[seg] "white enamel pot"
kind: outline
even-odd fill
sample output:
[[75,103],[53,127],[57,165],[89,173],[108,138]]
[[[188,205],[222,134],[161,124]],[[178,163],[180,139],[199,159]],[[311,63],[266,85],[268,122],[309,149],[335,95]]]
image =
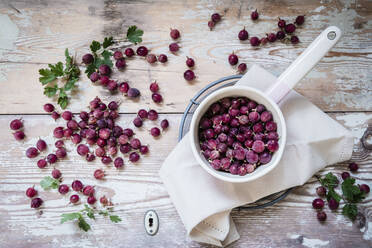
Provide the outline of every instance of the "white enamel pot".
[[[208,96],[203,100],[195,111],[191,122],[190,129],[191,146],[194,155],[198,162],[208,173],[217,178],[224,181],[236,183],[241,183],[256,180],[274,169],[280,161],[284,151],[286,140],[286,126],[284,118],[278,104],[290,91],[325,55],[337,42],[341,36],[341,32],[339,28],[332,26],[324,30],[297,59],[281,74],[271,88],[269,88],[266,92],[262,92],[254,88],[242,85],[228,87],[217,90]],[[225,97],[236,97],[241,96],[246,97],[264,105],[268,110],[272,112],[274,121],[277,123],[277,131],[279,135],[279,149],[273,154],[272,159],[269,163],[257,167],[255,171],[244,176],[236,175],[227,172],[214,170],[210,164],[203,156],[200,148],[198,131],[200,119],[212,104]]]

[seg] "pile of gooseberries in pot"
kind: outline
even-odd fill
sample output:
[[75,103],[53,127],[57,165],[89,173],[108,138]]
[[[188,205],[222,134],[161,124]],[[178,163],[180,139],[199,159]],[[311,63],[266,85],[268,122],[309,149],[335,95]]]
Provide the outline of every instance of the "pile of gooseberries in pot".
[[273,155],[279,148],[279,136],[277,130],[277,124],[273,119],[273,115],[265,106],[254,101],[246,97],[226,97],[212,104],[205,113],[200,120],[198,133],[201,152],[212,168],[216,170],[242,176],[253,172],[260,166],[267,164],[271,161]]

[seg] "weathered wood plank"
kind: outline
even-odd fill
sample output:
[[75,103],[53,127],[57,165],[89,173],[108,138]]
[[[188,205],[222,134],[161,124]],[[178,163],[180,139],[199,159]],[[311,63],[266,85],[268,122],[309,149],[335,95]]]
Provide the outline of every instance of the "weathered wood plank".
[[[53,151],[54,139],[50,134],[54,127],[62,123],[62,119],[55,123],[49,116],[23,115],[27,140],[21,143],[14,140],[7,128],[0,132],[0,137],[3,142],[0,145],[0,196],[1,200],[0,205],[0,246],[26,247],[59,247],[63,244],[68,247],[96,246],[101,247],[109,246],[140,247],[148,246],[155,247],[199,247],[200,245],[185,238],[185,230],[158,176],[158,171],[164,159],[177,142],[178,127],[181,115],[177,114],[162,114],[159,119],[166,118],[170,121],[170,129],[155,141],[146,131],[158,122],[146,121],[144,127],[136,132],[143,142],[150,145],[150,154],[139,161],[138,165],[132,165],[126,161],[126,168],[120,172],[111,166],[106,168],[107,180],[97,182],[92,176],[94,169],[105,167],[98,160],[89,164],[75,153],[73,145],[66,141],[69,152],[67,159],[57,163],[56,167],[60,168],[63,174],[64,182],[68,184],[79,177],[85,184],[96,184],[97,196],[106,195],[112,198],[115,205],[116,213],[123,218],[123,222],[114,225],[100,218],[92,224],[93,230],[86,234],[81,233],[73,223],[59,225],[60,215],[80,208],[80,206],[67,205],[68,197],[62,197],[55,191],[46,192],[40,189],[38,182],[52,171],[51,167],[41,170],[35,166],[36,159],[30,160],[24,156],[25,149],[35,143],[39,136],[47,139],[49,151]],[[233,216],[242,238],[231,247],[251,246],[258,247],[292,247],[320,242],[333,247],[346,246],[367,247],[371,245],[372,235],[370,231],[372,223],[370,216],[372,209],[371,196],[361,206],[367,219],[365,228],[360,229],[339,214],[334,214],[327,210],[328,219],[325,225],[318,224],[311,202],[315,195],[314,190],[318,184],[311,179],[305,186],[297,189],[280,203],[264,210],[250,211],[234,211]],[[372,116],[364,113],[335,113],[330,116],[352,130],[356,138],[353,160],[360,164],[360,171],[353,176],[371,186],[372,160],[371,154],[362,148],[358,142]],[[145,234],[142,221],[143,215],[147,209],[155,209],[159,214],[161,223],[159,233],[154,237],[150,237]],[[29,201],[24,194],[25,189],[35,184],[45,202],[42,215],[38,216],[34,210],[29,208]],[[327,167],[322,173],[332,172],[339,174],[346,169],[348,162]],[[132,126],[131,121],[135,116],[126,114],[119,118],[121,126]],[[0,126],[7,127],[11,119],[17,116],[3,115],[0,118]]]
[[[338,25],[344,32],[344,36],[332,51],[299,85],[296,89],[325,111],[367,111],[372,109],[369,92],[372,86],[368,71],[371,64],[371,25],[372,9],[370,1],[361,1],[356,4],[345,2],[332,2],[320,4],[315,1],[308,1],[301,3],[290,1],[283,1],[255,3],[232,3],[225,1],[213,4],[191,1],[185,3],[176,1],[162,1],[155,4],[150,2],[84,1],[70,1],[63,5],[57,2],[27,4],[22,1],[11,1],[12,8],[9,1],[0,5],[0,13],[10,18],[9,23],[15,26],[11,31],[18,34],[9,47],[0,43],[1,62],[0,67],[0,80],[2,85],[8,85],[7,90],[0,91],[0,113],[42,113],[42,105],[47,100],[42,95],[41,87],[37,80],[37,70],[63,58],[63,50],[67,47],[81,57],[87,50],[89,43],[92,39],[100,39],[107,34],[122,37],[127,26],[134,24],[145,30],[144,43],[155,54],[168,53],[168,45],[171,41],[169,35],[169,26],[180,28],[182,33],[181,50],[177,55],[169,55],[169,65],[149,65],[142,59],[136,58],[129,61],[127,70],[119,75],[120,79],[127,78],[144,93],[144,104],[149,104],[151,100],[146,90],[149,80],[157,80],[163,85],[162,90],[165,97],[165,105],[160,107],[162,112],[182,112],[186,103],[199,89],[218,78],[236,73],[235,68],[230,67],[227,62],[227,56],[233,49],[247,65],[258,64],[278,76],[327,25]],[[250,34],[262,36],[264,32],[276,31],[276,17],[287,18],[306,12],[306,24],[297,32],[302,42],[297,46],[278,43],[259,49],[252,49],[248,44],[237,41],[236,34],[245,25]],[[81,102],[86,102],[98,93],[104,91],[91,86],[84,76],[78,98],[71,105],[76,112]],[[184,63],[186,55],[196,58],[196,73],[199,79],[190,85],[183,78],[183,72],[187,69]],[[206,23],[210,15],[215,9],[225,14],[223,20],[212,32],[208,31]],[[259,22],[255,25],[250,19],[249,15],[252,8],[258,8],[262,14]],[[138,109],[135,104],[128,104],[124,112],[134,112]],[[33,102],[25,101],[27,95],[35,96]],[[12,95],[20,90],[28,93]],[[9,101],[9,95],[14,98]],[[37,11],[42,7],[44,11]]]

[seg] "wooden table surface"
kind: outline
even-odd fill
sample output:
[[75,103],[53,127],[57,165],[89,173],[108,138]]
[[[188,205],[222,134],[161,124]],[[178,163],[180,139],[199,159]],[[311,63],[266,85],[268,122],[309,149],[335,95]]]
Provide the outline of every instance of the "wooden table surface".
[[[337,24],[345,34],[332,51],[301,81],[295,89],[340,123],[351,130],[355,137],[355,145],[352,160],[360,164],[360,171],[353,176],[372,186],[372,155],[359,141],[372,119],[372,1],[349,1],[282,0],[274,1],[170,1],[134,1],[96,0],[70,1],[5,0],[0,3],[0,127],[0,200],[0,247],[208,247],[188,239],[183,225],[158,175],[158,171],[164,159],[177,143],[178,127],[182,113],[192,96],[211,81],[237,72],[227,64],[227,55],[233,51],[249,66],[257,64],[278,76],[325,27]],[[54,141],[51,133],[56,124],[43,110],[42,105],[50,100],[44,96],[38,78],[38,69],[61,60],[66,47],[80,59],[93,39],[100,40],[106,36],[123,37],[129,25],[136,25],[144,30],[143,44],[149,47],[154,54],[168,53],[169,27],[176,27],[182,32],[181,51],[176,55],[169,55],[169,64],[151,66],[142,59],[132,59],[124,73],[115,73],[114,78],[128,81],[143,92],[139,102],[130,101],[119,94],[111,95],[99,86],[93,86],[84,75],[79,83],[78,93],[73,96],[69,109],[76,113],[97,94],[104,100],[121,99],[120,124],[131,127],[135,112],[140,108],[154,108],[170,121],[170,129],[157,141],[147,134],[152,123],[145,121],[145,127],[135,132],[151,146],[151,153],[136,166],[128,164],[123,171],[107,168],[107,181],[97,182],[92,177],[93,171],[103,165],[98,161],[88,164],[72,151],[68,158],[58,163],[67,184],[77,177],[87,184],[96,184],[98,193],[110,196],[115,204],[115,211],[124,220],[117,225],[100,218],[92,226],[92,231],[83,234],[73,223],[60,224],[60,215],[81,208],[67,205],[68,200],[54,191],[46,192],[40,189],[39,182],[45,176],[50,174],[51,168],[40,170],[33,161],[24,156],[25,149],[34,144],[38,137],[44,137],[52,148]],[[271,207],[253,211],[233,211],[232,215],[242,238],[230,247],[372,247],[372,202],[369,196],[359,207],[366,219],[365,226],[361,228],[341,215],[339,210],[335,213],[329,213],[325,224],[319,224],[311,205],[318,183],[311,179],[307,184],[294,190],[286,199]],[[301,41],[297,46],[278,43],[253,50],[249,44],[239,42],[235,36],[244,25],[251,35],[260,35],[275,29],[278,16],[290,20],[301,14],[306,14],[306,23],[297,33]],[[153,237],[146,235],[143,226],[143,214],[149,209],[155,209],[159,213],[161,223],[159,233]],[[45,202],[41,217],[29,205],[30,201],[25,196],[25,189],[35,184]],[[23,117],[27,139],[23,142],[15,142],[8,127],[11,119]],[[185,56],[195,57],[197,80],[188,84],[183,78]],[[164,104],[155,106],[147,90],[149,83],[157,79],[164,97]],[[206,23],[215,10],[224,14],[223,21],[210,33]],[[346,170],[348,162],[326,167],[321,174],[331,171],[337,173]],[[250,12],[257,8],[262,15],[255,25],[250,19]]]

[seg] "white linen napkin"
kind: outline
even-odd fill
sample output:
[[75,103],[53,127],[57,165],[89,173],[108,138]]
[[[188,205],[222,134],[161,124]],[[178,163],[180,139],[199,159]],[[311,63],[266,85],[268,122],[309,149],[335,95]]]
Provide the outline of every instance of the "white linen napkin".
[[[212,244],[218,246],[225,246],[240,238],[230,215],[230,209],[253,202],[263,197],[295,186],[302,185],[318,171],[326,166],[350,159],[353,147],[353,138],[350,132],[298,93],[291,91],[282,101],[280,106],[286,122],[287,130],[287,140],[283,156],[279,164],[274,169],[264,176],[254,181],[246,183],[231,183],[220,180],[207,173],[197,162],[193,155],[190,144],[191,139],[187,133],[165,160],[159,173],[170,196],[187,230],[187,233],[192,240]],[[241,78],[237,84],[251,86],[263,91],[275,82],[276,78],[272,74],[257,66],[252,66],[248,72]]]

